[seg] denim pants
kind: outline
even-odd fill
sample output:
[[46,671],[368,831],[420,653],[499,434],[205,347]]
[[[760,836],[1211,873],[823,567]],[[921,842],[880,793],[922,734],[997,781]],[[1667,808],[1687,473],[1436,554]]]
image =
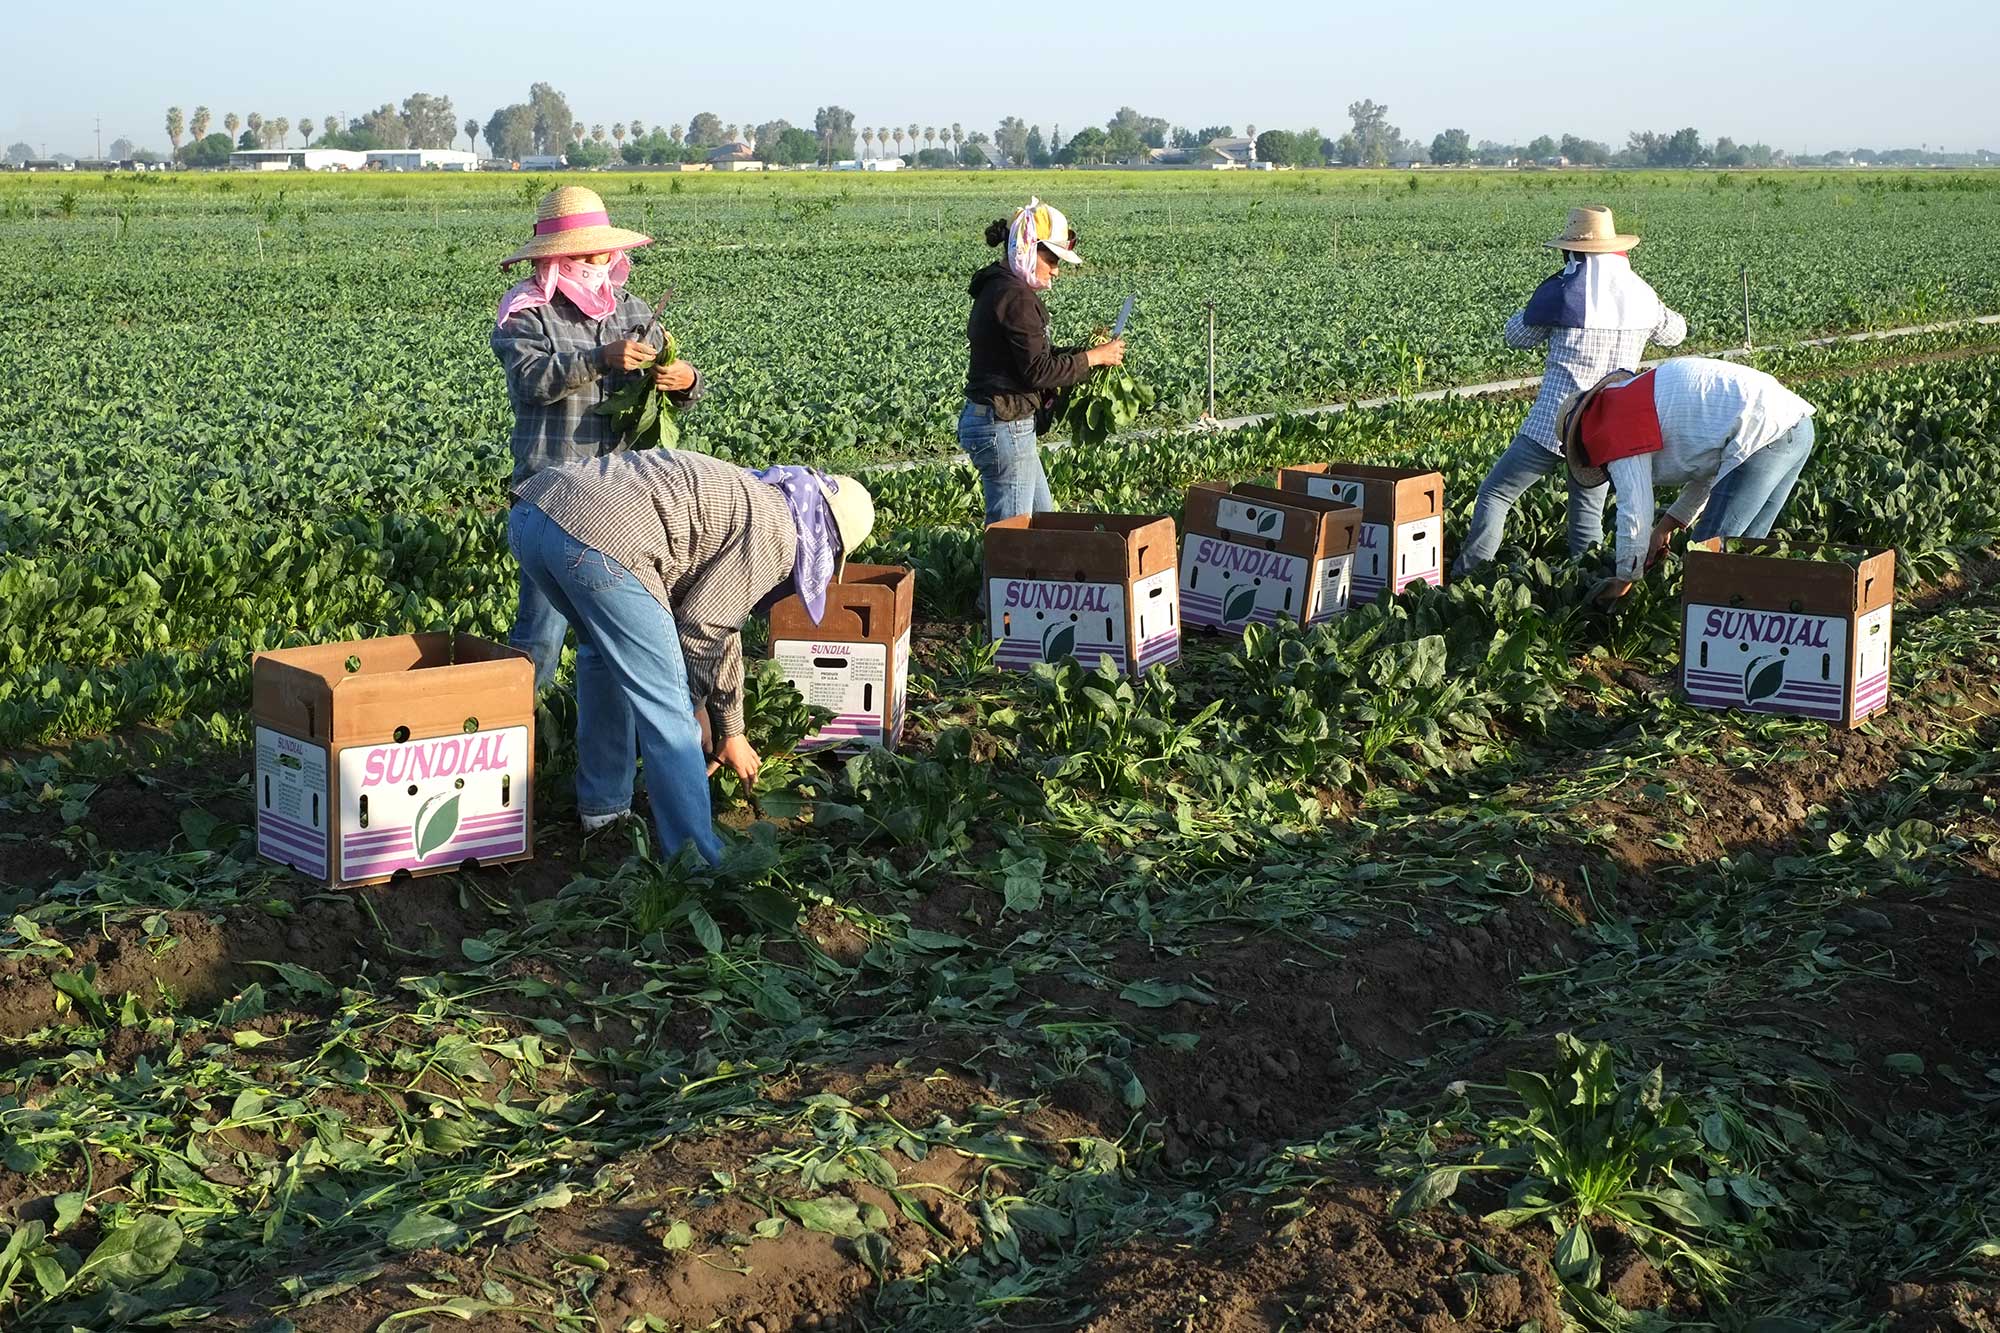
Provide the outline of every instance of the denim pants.
[[[1526,436],[1517,434],[1480,484],[1465,542],[1453,567],[1453,575],[1462,574],[1494,558],[1501,544],[1505,526],[1515,503],[1540,478],[1561,472],[1567,485],[1566,467],[1562,456]],[[1567,506],[1569,555],[1575,559],[1603,538],[1603,513],[1609,491],[1608,485],[1585,489],[1569,485]]]
[[1715,482],[1702,513],[1691,528],[1692,540],[1706,540],[1717,537],[1767,537],[1793,490],[1816,441],[1812,419],[1809,415],[1778,439],[1754,453]]
[[662,858],[672,858],[690,841],[712,865],[720,860],[721,843],[714,829],[700,728],[691,704],[686,667],[674,617],[625,566],[575,539],[538,508],[519,503],[509,518],[509,543],[529,582],[577,636],[578,750],[577,808],[586,817],[618,814],[630,809],[636,776],[635,751],[644,758]]
[[508,635],[509,645],[531,657],[534,667],[534,689],[538,696],[552,684],[559,663],[568,625],[564,618],[523,568],[520,573],[516,617]]
[[1040,456],[1032,417],[1011,421],[996,420],[990,405],[968,401],[960,415],[958,441],[980,473],[984,498],[986,523],[1017,515],[1053,511],[1054,503]]

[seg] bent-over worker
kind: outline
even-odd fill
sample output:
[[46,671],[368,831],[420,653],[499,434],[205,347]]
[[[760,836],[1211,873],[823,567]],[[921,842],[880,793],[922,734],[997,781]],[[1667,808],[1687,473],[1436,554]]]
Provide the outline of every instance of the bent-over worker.
[[[1618,495],[1615,573],[1596,590],[1600,602],[1621,598],[1664,551],[1674,531],[1691,527],[1691,539],[1767,536],[1795,486],[1814,445],[1813,406],[1765,372],[1715,359],[1683,356],[1642,373],[1616,371],[1565,401],[1556,415],[1572,486],[1601,487],[1608,481]],[[1681,488],[1673,505],[1654,523],[1654,491],[1661,486]]]
[[[816,623],[823,613],[828,585],[873,529],[873,499],[857,481],[804,467],[778,466],[753,472],[705,455],[661,449],[617,454],[538,472],[516,487],[508,543],[536,591],[575,629],[578,639],[578,808],[587,831],[629,814],[635,779],[635,746],[643,757],[663,858],[673,858],[689,841],[713,864],[722,850],[711,817],[707,776],[723,763],[752,784],[762,762],[745,735],[741,627],[747,617],[795,590]],[[695,701],[703,700],[715,745],[715,762],[706,763]]]
[[[1456,576],[1495,557],[1514,504],[1536,481],[1561,469],[1563,456],[1554,421],[1558,407],[1570,394],[1595,383],[1613,369],[1636,370],[1649,341],[1667,348],[1678,344],[1686,337],[1686,319],[1664,305],[1651,286],[1632,270],[1627,252],[1640,241],[1638,235],[1617,233],[1610,208],[1588,206],[1571,210],[1564,234],[1544,244],[1563,253],[1564,269],[1540,284],[1523,310],[1511,317],[1503,333],[1508,346],[1525,349],[1546,345],[1545,370],[1537,399],[1513,440],[1480,484],[1466,540],[1452,570]],[[1568,550],[1573,559],[1601,541],[1605,489],[1582,489],[1572,480],[1567,489]]]
[[[632,268],[627,251],[651,243],[651,237],[611,225],[602,198],[589,189],[568,185],[549,192],[538,204],[533,238],[500,264],[532,263],[532,274],[501,297],[490,345],[504,368],[515,421],[511,442],[514,465],[509,487],[517,487],[541,469],[613,453],[629,445],[612,419],[594,410],[655,360],[664,338],[647,303],[624,289]],[[518,610],[508,641],[533,659],[538,693],[553,680],[565,634],[565,622],[524,573],[520,581]],[[697,370],[682,359],[652,369],[653,381],[683,407],[700,397],[705,386]]]

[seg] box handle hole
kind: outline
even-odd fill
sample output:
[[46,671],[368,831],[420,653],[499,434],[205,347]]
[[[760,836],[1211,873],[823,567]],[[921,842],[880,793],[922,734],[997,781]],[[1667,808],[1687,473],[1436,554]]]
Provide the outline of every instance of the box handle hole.
[[462,725],[462,731],[467,734],[476,733],[479,729],[479,722],[476,716],[466,717]]
[[410,728],[405,725],[399,725],[392,731],[392,738],[395,743],[406,743],[410,738]]

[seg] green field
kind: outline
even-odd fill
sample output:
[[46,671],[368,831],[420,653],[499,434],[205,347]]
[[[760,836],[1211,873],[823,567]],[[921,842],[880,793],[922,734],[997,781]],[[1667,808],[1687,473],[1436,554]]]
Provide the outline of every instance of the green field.
[[[748,460],[937,461],[879,476],[876,557],[920,570],[908,745],[838,767],[790,755],[804,718],[781,680],[753,682],[751,731],[772,759],[756,793],[716,784],[732,856],[719,874],[657,863],[639,832],[575,835],[568,697],[547,701],[534,863],[330,894],[256,858],[250,826],[247,663],[256,649],[429,628],[503,634],[515,584],[501,526],[508,412],[487,338],[503,254],[545,183],[509,178],[165,178],[158,184],[0,177],[0,621],[0,1325],[13,1328],[728,1330],[1029,1328],[1931,1333],[2000,1323],[2000,328],[1757,354],[1817,406],[1820,445],[1782,526],[1788,537],[1897,548],[1899,584],[1891,708],[1854,733],[1679,703],[1677,567],[1607,618],[1586,602],[1596,568],[1563,563],[1559,496],[1535,492],[1492,571],[1301,629],[1187,640],[1183,662],[1135,683],[1079,669],[1000,674],[968,615],[981,553],[975,478],[949,462],[968,275],[982,224],[1035,189],[1075,216],[1094,264],[1052,298],[1059,333],[1081,334],[1139,293],[1132,365],[1161,392],[1160,426],[1200,411],[1208,300],[1219,307],[1219,409],[1242,413],[1535,371],[1497,332],[1550,262],[1537,243],[1576,201],[1603,200],[1646,237],[1637,264],[1710,349],[1741,341],[1741,267],[1751,268],[1757,342],[2000,311],[1999,181],[1938,175],[1078,174],[595,178],[617,217],[660,236],[635,277],[716,387],[685,423],[688,443]],[[1424,463],[1447,475],[1446,548],[1456,550],[1478,478],[1527,409],[1519,395],[1431,401],[1059,452],[1050,471],[1064,508],[1178,515],[1185,486],[1312,460]]]

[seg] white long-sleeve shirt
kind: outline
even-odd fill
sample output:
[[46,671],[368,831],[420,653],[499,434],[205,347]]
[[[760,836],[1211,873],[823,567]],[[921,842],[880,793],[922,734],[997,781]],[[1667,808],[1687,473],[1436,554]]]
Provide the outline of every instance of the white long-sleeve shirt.
[[1612,461],[1606,468],[1617,496],[1616,565],[1619,579],[1636,579],[1643,572],[1655,510],[1655,486],[1679,486],[1681,492],[1668,512],[1685,525],[1693,525],[1715,484],[1759,450],[1777,441],[1815,411],[1812,405],[1767,373],[1714,358],[1684,357],[1667,360],[1650,374],[1662,439],[1661,450]]

